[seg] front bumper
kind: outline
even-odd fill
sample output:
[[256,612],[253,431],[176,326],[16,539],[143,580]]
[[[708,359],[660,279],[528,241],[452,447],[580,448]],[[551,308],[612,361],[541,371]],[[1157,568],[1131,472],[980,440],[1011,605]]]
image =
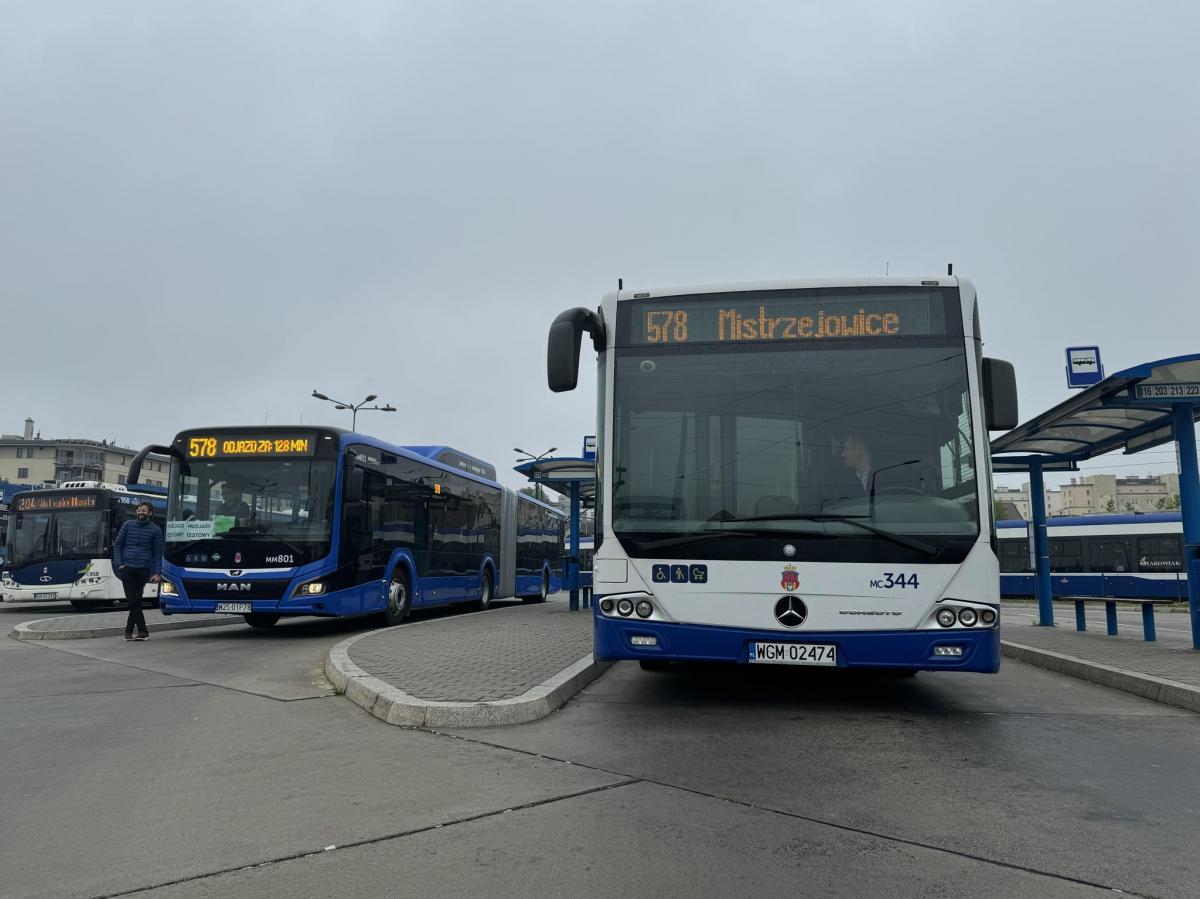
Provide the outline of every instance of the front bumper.
[[[748,663],[749,644],[756,641],[831,644],[837,645],[837,667],[842,668],[868,668],[922,670],[948,670],[995,673],[1000,667],[1000,645],[999,628],[858,632],[785,632],[609,618],[597,612],[594,618],[594,655],[597,660],[667,660]],[[962,656],[933,656],[936,646],[957,646],[962,648]],[[636,635],[657,637],[656,646],[634,646],[630,638]]]

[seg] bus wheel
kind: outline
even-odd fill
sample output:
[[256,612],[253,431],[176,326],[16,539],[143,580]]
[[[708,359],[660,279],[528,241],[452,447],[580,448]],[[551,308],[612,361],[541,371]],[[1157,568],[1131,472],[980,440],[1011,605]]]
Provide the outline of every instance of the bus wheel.
[[486,610],[490,607],[493,596],[493,591],[492,576],[490,570],[485,570],[482,577],[480,595],[477,605],[478,610],[482,611]]
[[534,596],[523,597],[524,603],[536,603],[545,602],[549,594],[549,573],[544,571],[542,577],[540,589],[540,593]]
[[243,616],[248,625],[255,628],[268,628],[274,626],[279,620],[280,616],[271,614],[261,613],[251,613]]
[[655,659],[644,659],[638,661],[642,670],[646,671],[661,672],[670,670],[671,663],[667,660]]
[[386,624],[392,626],[401,624],[408,618],[411,608],[410,593],[405,575],[398,569],[394,574],[388,586],[387,593],[387,604],[383,614]]

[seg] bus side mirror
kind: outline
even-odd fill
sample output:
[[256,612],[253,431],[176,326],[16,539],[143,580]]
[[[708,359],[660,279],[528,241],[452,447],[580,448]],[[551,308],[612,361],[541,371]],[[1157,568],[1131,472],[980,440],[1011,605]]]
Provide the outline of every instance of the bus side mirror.
[[986,423],[989,431],[1009,430],[1019,425],[1017,392],[1014,366],[1011,363],[994,358],[983,358],[983,399]]
[[349,503],[358,503],[363,499],[364,471],[356,466],[350,466],[347,471],[344,502]]
[[605,330],[598,313],[581,307],[565,311],[556,317],[550,328],[547,350],[547,370],[548,386],[552,392],[573,391],[577,385],[581,339],[585,330],[592,336],[593,346],[598,353],[605,349]]

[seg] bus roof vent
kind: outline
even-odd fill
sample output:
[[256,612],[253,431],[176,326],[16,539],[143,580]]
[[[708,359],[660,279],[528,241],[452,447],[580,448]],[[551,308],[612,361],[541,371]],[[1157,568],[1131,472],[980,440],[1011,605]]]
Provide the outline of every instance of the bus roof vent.
[[56,489],[105,489],[117,492],[128,492],[126,485],[108,483],[99,481],[81,481],[65,481],[58,484]]

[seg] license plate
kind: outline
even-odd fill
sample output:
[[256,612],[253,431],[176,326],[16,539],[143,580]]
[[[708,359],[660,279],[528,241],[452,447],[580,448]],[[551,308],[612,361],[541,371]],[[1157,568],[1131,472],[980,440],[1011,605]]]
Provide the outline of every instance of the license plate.
[[52,600],[57,598],[57,592],[35,592],[33,598],[36,600]]
[[755,642],[750,644],[748,661],[752,663],[830,666],[836,666],[836,645],[781,642]]
[[252,612],[252,604],[249,602],[217,602],[215,611],[218,613],[243,614],[247,614]]

